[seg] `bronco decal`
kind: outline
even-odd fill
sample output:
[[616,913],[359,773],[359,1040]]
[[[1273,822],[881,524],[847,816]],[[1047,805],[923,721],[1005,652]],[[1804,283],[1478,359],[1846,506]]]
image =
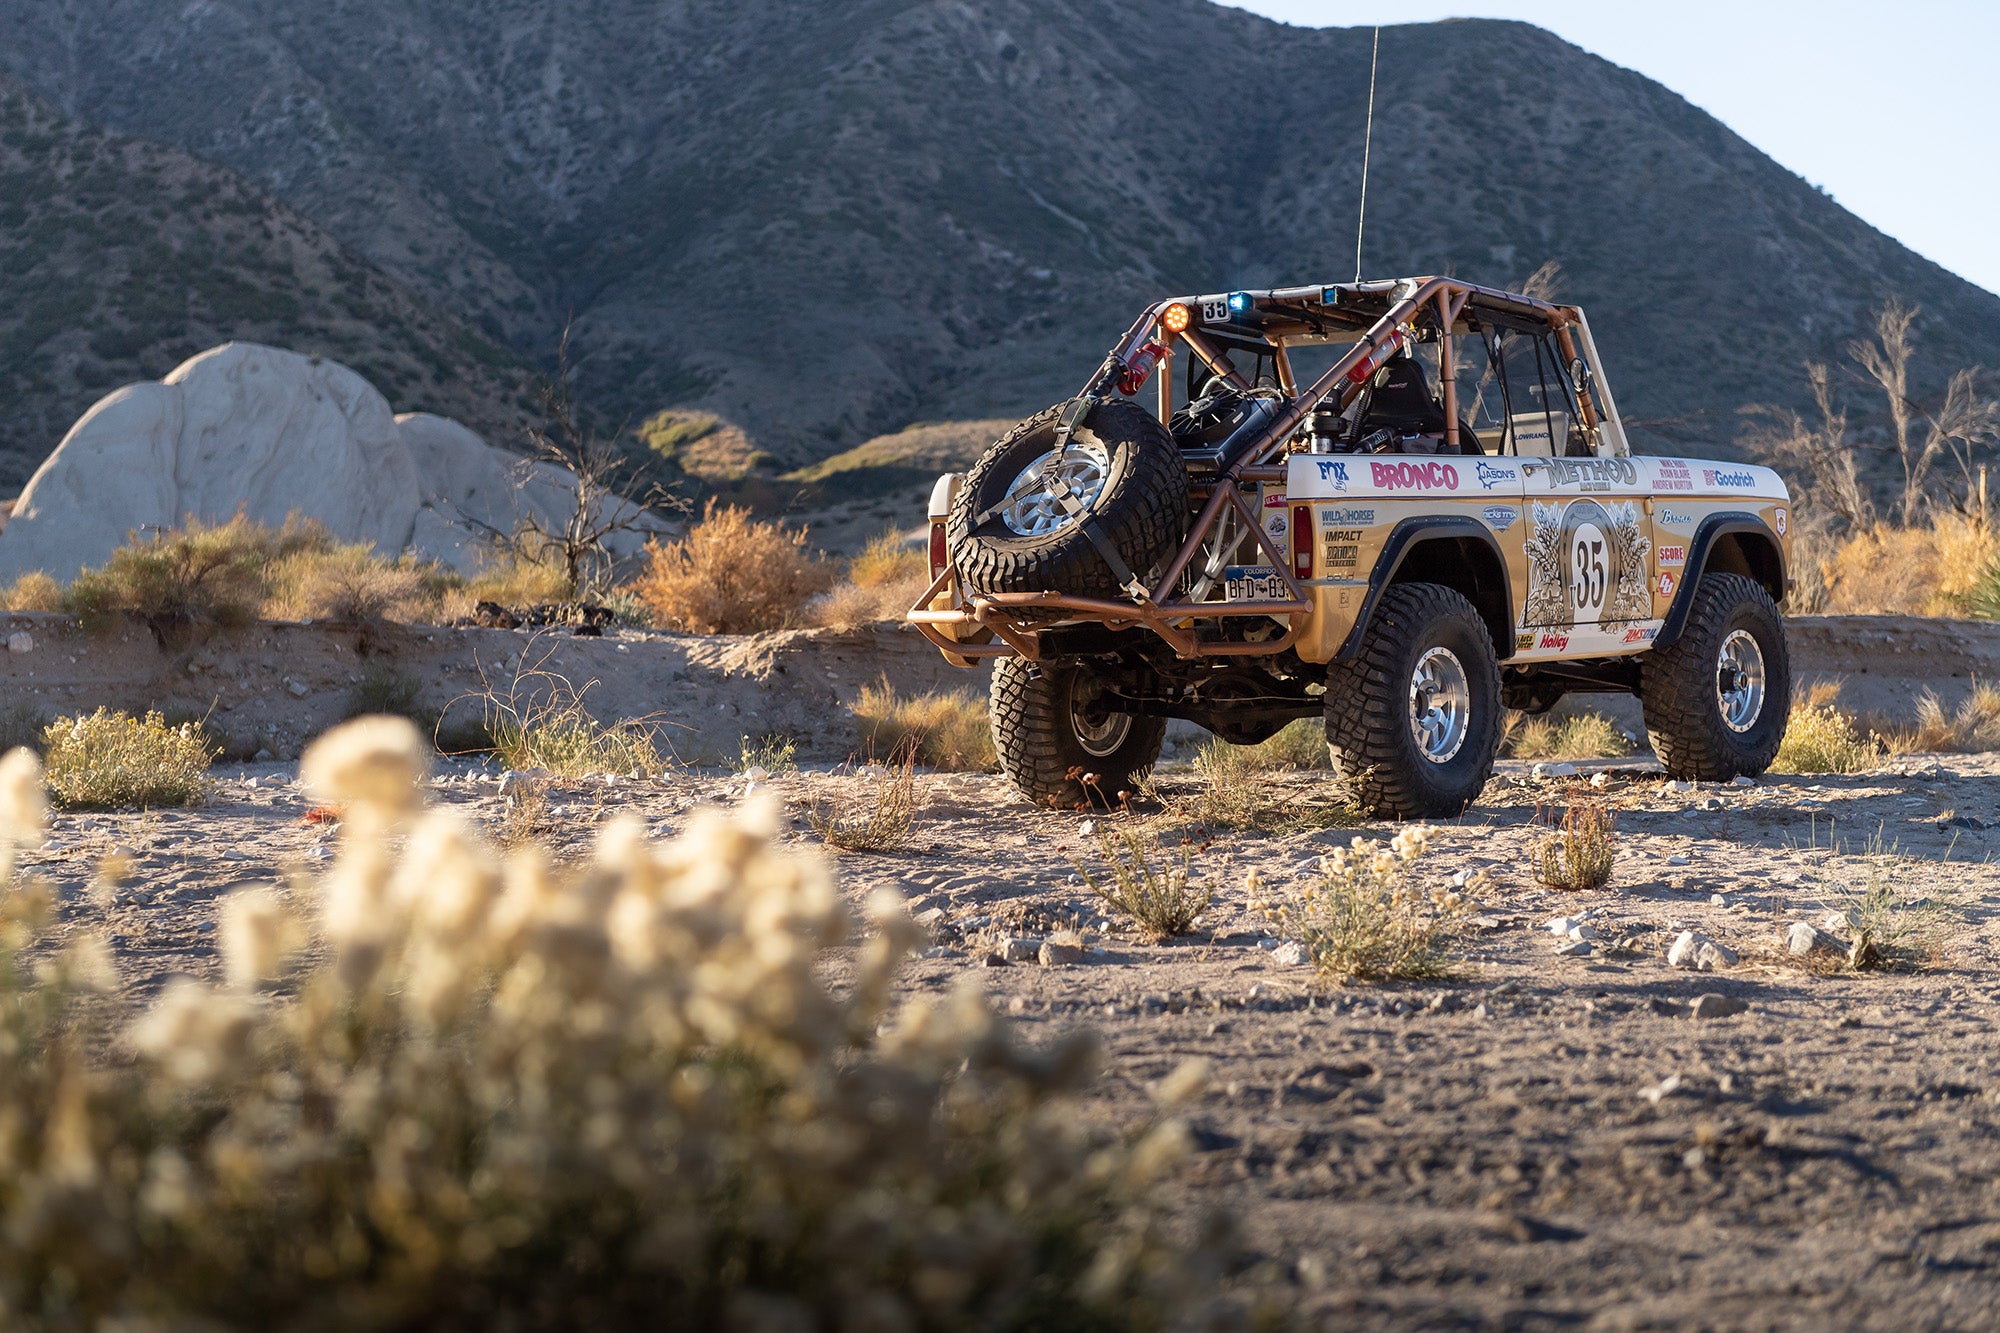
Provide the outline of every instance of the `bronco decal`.
[[1371,482],[1374,486],[1386,489],[1413,490],[1457,490],[1461,476],[1455,466],[1446,463],[1370,462]]

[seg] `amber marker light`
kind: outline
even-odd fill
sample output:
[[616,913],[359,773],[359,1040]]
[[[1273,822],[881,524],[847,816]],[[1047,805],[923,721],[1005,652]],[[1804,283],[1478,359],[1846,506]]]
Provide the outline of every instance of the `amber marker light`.
[[1185,331],[1190,322],[1190,310],[1185,304],[1175,303],[1166,307],[1161,317],[1161,325],[1169,333],[1177,334]]

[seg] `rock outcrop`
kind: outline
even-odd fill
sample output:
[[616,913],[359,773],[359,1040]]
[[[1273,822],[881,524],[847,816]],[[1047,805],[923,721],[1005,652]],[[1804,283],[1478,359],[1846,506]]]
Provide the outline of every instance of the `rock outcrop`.
[[389,555],[409,549],[463,570],[477,563],[483,530],[512,531],[527,516],[558,522],[574,502],[570,473],[498,450],[457,422],[425,414],[394,415],[386,399],[358,374],[337,363],[251,343],[230,343],[195,356],[161,381],[125,386],[91,407],[34,475],[0,534],[0,580],[38,569],[65,580],[103,561],[133,532],[172,528],[191,518],[224,522],[238,512],[275,526],[294,513],[317,519],[343,540],[367,542]]

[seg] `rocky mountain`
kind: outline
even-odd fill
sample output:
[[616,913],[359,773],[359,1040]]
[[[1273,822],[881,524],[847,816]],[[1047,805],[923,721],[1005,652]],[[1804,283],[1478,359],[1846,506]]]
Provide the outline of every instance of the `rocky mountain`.
[[[159,140],[246,177],[430,304],[518,356],[545,360],[572,314],[582,395],[611,418],[641,421],[664,407],[713,412],[745,428],[777,467],[800,467],[913,421],[1018,414],[1071,392],[1140,303],[1161,294],[1351,275],[1370,33],[1295,29],[1201,0],[866,0],[826,6],[763,0],[485,0],[203,0],[163,7],[134,0],[0,0],[1,65],[81,122]],[[2000,366],[2000,300],[1903,249],[1670,91],[1523,23],[1470,20],[1384,28],[1365,262],[1370,275],[1444,271],[1504,285],[1553,258],[1563,265],[1562,297],[1585,304],[1636,436],[1651,447],[1725,448],[1746,402],[1802,400],[1804,359],[1834,357],[1890,293],[1921,305],[1919,385],[1969,361]],[[345,299],[321,285],[291,289],[299,301]],[[11,390],[0,411],[21,432]]]
[[417,296],[292,209],[267,197],[233,172],[152,142],[81,127],[22,89],[0,80],[0,486],[18,487],[90,403],[123,383],[157,378],[198,350],[235,338],[258,338],[349,362],[384,389],[398,408],[421,407],[453,412],[495,434],[510,433],[533,401],[534,376],[520,358]]

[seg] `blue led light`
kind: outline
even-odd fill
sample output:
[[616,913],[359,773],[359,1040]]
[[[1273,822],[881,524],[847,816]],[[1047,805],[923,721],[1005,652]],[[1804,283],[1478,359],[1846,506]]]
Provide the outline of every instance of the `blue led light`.
[[1338,287],[1331,286],[1324,289],[1322,303],[1329,305],[1338,305],[1340,298],[1340,291]]
[[1251,306],[1251,301],[1248,293],[1238,292],[1230,294],[1228,298],[1228,306],[1233,313],[1240,313],[1249,310]]

